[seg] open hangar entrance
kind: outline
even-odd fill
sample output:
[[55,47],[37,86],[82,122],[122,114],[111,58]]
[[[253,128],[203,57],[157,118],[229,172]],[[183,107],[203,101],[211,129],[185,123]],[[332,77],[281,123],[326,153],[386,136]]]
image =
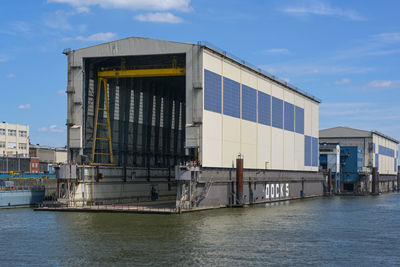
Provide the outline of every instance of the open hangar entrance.
[[84,58],[84,118],[83,147],[84,163],[89,163],[101,165],[112,165],[134,167],[161,168],[174,166],[191,158],[185,151],[185,115],[186,111],[185,94],[186,89],[185,54],[163,54],[161,55],[150,55]]

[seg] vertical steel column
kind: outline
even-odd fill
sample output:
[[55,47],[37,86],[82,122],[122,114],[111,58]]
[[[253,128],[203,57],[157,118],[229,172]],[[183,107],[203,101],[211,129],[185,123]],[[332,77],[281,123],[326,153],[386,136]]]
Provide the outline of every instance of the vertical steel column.
[[400,172],[398,172],[397,175],[397,191],[399,191],[400,193]]
[[238,206],[242,206],[243,204],[243,158],[239,155],[237,159],[236,160],[236,203]]
[[161,101],[160,92],[158,88],[157,88],[155,93],[156,97],[156,108],[155,113],[156,111],[155,123],[155,127],[154,132],[155,130],[154,139],[154,155],[155,165],[158,166],[159,166],[161,162],[160,161],[159,150],[160,152],[159,146],[161,142],[160,141],[160,128],[161,108]]
[[331,191],[332,185],[331,187],[332,183],[332,173],[331,169],[328,169],[328,194],[331,195]]
[[174,144],[173,149],[174,161],[174,165],[176,165],[178,160],[178,146],[179,140],[178,142],[179,132],[179,124],[180,106],[180,102],[177,97],[175,100],[175,113],[174,111],[175,118],[174,122],[173,141],[174,141],[173,144]]
[[134,110],[133,129],[133,166],[137,166],[138,164],[137,154],[139,153],[138,144],[138,133],[139,113],[140,95],[140,91],[137,85],[139,83],[138,81],[135,85],[134,96]]
[[372,194],[379,194],[379,175],[378,171],[376,167],[373,167],[372,172]]
[[124,153],[123,152],[124,157],[123,162],[124,166],[126,166],[128,162],[129,148],[129,119],[131,103],[131,92],[130,88],[131,80],[128,80],[128,84],[126,88],[124,88],[125,94],[124,93],[125,100],[124,98],[125,103],[124,114],[124,145],[123,149]]

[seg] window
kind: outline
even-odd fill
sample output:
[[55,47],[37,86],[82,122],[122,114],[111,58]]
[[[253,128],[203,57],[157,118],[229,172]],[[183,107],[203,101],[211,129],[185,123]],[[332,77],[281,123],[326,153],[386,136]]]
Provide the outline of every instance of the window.
[[5,135],[5,129],[0,128],[0,135]]
[[8,148],[11,149],[15,149],[16,147],[16,142],[8,142]]
[[11,136],[16,136],[16,130],[13,130],[9,129],[8,131],[8,135]]
[[19,143],[18,147],[20,148],[18,149],[25,150],[27,149],[27,144],[25,143]]
[[26,137],[27,135],[27,131],[18,131],[20,137]]
[[5,148],[5,142],[0,142],[0,148]]

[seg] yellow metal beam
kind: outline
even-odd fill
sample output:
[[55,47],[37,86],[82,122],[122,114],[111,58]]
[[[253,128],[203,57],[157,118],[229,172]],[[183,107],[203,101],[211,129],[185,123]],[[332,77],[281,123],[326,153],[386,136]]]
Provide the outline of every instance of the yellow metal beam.
[[160,69],[146,69],[124,70],[111,70],[99,71],[98,73],[98,77],[103,78],[122,78],[145,77],[150,77],[173,76],[184,76],[186,72],[184,68],[162,68]]

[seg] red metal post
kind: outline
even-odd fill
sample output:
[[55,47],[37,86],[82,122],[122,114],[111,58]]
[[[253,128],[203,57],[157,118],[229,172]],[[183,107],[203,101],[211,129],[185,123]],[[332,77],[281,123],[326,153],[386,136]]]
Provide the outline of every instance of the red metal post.
[[239,205],[243,205],[243,158],[239,155],[237,159],[236,160],[236,204]]

